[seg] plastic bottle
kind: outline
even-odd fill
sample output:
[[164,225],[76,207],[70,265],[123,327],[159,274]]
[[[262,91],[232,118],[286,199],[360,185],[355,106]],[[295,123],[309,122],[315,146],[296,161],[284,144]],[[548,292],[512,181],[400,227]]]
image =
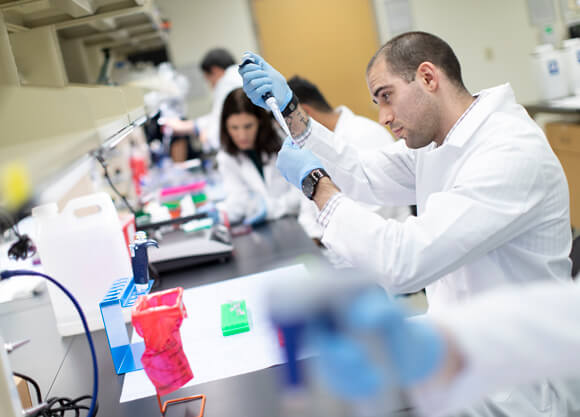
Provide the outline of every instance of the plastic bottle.
[[[99,303],[108,290],[112,282],[120,278],[132,276],[131,264],[118,216],[110,196],[105,193],[97,193],[70,200],[59,214],[57,204],[53,203],[33,208],[33,215],[37,222],[36,243],[44,271],[70,290],[80,304],[84,311],[91,330],[103,328],[99,307]],[[74,307],[62,292],[50,284],[48,289],[59,332],[64,336],[83,332],[82,324]]]
[[129,163],[132,173],[132,180],[137,198],[141,196],[141,178],[147,174],[147,167],[146,160],[143,154],[136,144],[131,140],[131,148],[130,159]]
[[565,56],[565,62],[566,66],[570,92],[575,95],[580,95],[580,39],[576,38],[568,39],[563,41],[564,52]]
[[554,50],[553,46],[549,44],[537,46],[532,56],[532,68],[539,90],[541,100],[549,100],[564,97],[569,95],[568,81],[566,75],[564,67],[564,61],[562,56],[562,52]]

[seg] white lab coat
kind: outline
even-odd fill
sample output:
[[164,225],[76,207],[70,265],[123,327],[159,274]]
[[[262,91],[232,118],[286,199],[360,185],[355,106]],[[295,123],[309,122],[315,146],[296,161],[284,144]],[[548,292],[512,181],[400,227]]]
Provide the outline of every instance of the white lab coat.
[[[394,142],[393,138],[387,130],[379,124],[371,120],[361,116],[356,115],[349,109],[345,106],[339,106],[336,110],[340,112],[340,115],[333,133],[339,136],[349,143],[361,150],[374,150],[379,149],[387,144]],[[300,211],[298,221],[310,238],[322,238],[322,229],[317,220],[319,211],[315,203],[304,197],[301,202]],[[379,214],[382,218],[393,218],[403,222],[410,214],[410,210],[408,206],[400,206],[402,207],[373,205],[366,204],[361,206]],[[342,186],[338,183],[338,187]]]
[[[571,246],[568,186],[561,166],[541,130],[516,101],[511,87],[507,84],[479,92],[479,100],[456,127],[443,145],[437,148],[434,143],[422,149],[410,150],[402,140],[375,152],[359,152],[313,121],[312,133],[305,146],[315,153],[345,193],[356,200],[397,205],[417,204],[418,217],[410,216],[404,223],[384,219],[345,197],[329,220],[322,242],[354,264],[369,267],[381,273],[383,285],[392,293],[413,292],[425,287],[431,313],[506,283],[527,283],[543,280],[570,280],[571,263],[568,257]],[[475,415],[492,415],[553,416],[568,396],[548,381],[515,389],[500,401],[494,397],[492,407],[474,410]]]
[[[469,302],[446,309],[429,318],[447,330],[457,343],[465,362],[464,370],[448,385],[440,381],[433,381],[413,390],[414,401],[423,415],[434,416],[444,415],[472,405],[485,395],[509,387],[545,378],[580,378],[580,361],[577,356],[580,351],[580,285],[569,283],[559,285],[552,283],[537,283],[525,287],[511,286],[490,292]],[[545,392],[548,397],[536,396],[536,402],[545,406],[552,403],[551,415],[577,415],[580,410],[580,397],[569,396],[569,403],[552,398],[554,392]],[[509,394],[510,388],[493,395],[498,401]],[[561,392],[567,387],[558,387]]]
[[226,197],[223,205],[230,221],[235,223],[253,215],[258,207],[261,199],[265,200],[268,220],[277,219],[286,215],[298,213],[301,198],[302,194],[282,177],[275,165],[276,161],[276,155],[262,154],[264,179],[263,180],[253,162],[243,153],[233,156],[222,150],[217,155],[218,169],[223,181]]
[[238,65],[233,65],[225,69],[224,75],[217,82],[213,91],[213,102],[211,112],[196,119],[195,122],[200,130],[203,130],[207,138],[207,142],[204,146],[206,150],[217,150],[220,146],[220,119],[224,101],[228,94],[236,88],[242,87],[243,83],[242,79],[238,72]]
[[506,283],[528,282],[546,279],[570,280],[571,263],[568,257],[571,246],[568,187],[563,170],[541,130],[516,101],[508,84],[480,92],[479,100],[442,146],[436,148],[433,143],[422,149],[410,150],[402,140],[379,151],[363,152],[348,144],[314,121],[312,133],[305,146],[314,152],[345,193],[356,200],[397,205],[417,204],[418,217],[410,217],[403,223],[384,219],[362,208],[346,197],[331,217],[323,238],[325,244],[355,264],[369,267],[382,273],[384,286],[392,293],[412,292],[426,287],[430,311]]

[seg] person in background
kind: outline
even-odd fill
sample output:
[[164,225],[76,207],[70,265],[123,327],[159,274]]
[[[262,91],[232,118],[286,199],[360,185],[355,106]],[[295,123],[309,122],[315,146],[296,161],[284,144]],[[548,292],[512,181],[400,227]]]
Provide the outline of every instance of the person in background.
[[272,118],[268,112],[250,102],[243,90],[239,88],[232,91],[225,99],[220,123],[221,139],[221,149],[217,155],[218,169],[224,183],[226,198],[222,205],[232,223],[242,222],[252,225],[268,220],[276,219],[289,214],[297,214],[302,196],[297,190],[285,181],[275,166],[276,155],[281,146],[281,140],[274,130]]
[[[246,92],[255,104],[265,106],[262,95],[269,90],[279,103],[295,142],[285,141],[276,164],[286,179],[315,201],[321,212],[318,220],[323,228],[323,244],[355,265],[380,273],[379,283],[391,294],[409,293],[425,288],[431,316],[448,307],[506,284],[528,284],[541,281],[571,282],[571,263],[569,258],[571,239],[568,186],[562,167],[541,130],[517,101],[508,83],[472,95],[464,85],[459,62],[451,47],[437,36],[423,32],[408,32],[395,37],[382,46],[370,60],[366,74],[367,84],[373,101],[378,104],[380,123],[390,127],[395,136],[403,139],[378,151],[366,152],[358,150],[309,117],[300,106],[283,76],[257,55],[249,54],[254,61],[240,69]],[[488,397],[474,408],[473,413],[482,416],[566,416],[572,390],[558,381],[541,380],[534,384],[512,387]],[[382,218],[360,206],[359,201],[378,204],[417,205],[418,215],[401,222]]]
[[[334,110],[330,105],[317,86],[306,79],[295,76],[288,80],[288,85],[297,97],[304,111],[312,118],[360,150],[376,150],[394,142],[392,135],[384,127],[373,121],[362,116],[356,115],[346,106],[339,106]],[[306,233],[321,247],[322,228],[317,222],[319,211],[315,204],[307,198],[302,198],[298,220]],[[367,208],[385,218],[393,218],[403,222],[411,212],[408,206],[395,207],[391,206],[366,205]]]
[[[242,86],[242,80],[237,70],[233,56],[226,50],[222,48],[209,50],[202,60],[200,66],[206,80],[213,90],[213,102],[211,112],[194,120],[168,119],[164,120],[164,124],[170,128],[174,134],[181,138],[185,135],[199,135],[204,151],[210,151],[219,149],[220,137],[219,125],[222,108],[226,96],[234,89]],[[172,142],[172,159],[185,160],[188,149],[187,139]]]

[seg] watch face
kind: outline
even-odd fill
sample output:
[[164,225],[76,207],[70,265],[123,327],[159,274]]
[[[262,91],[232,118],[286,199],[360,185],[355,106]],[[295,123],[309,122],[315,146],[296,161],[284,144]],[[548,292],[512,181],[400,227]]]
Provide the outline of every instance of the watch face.
[[312,200],[317,186],[321,178],[325,177],[329,177],[325,170],[321,169],[314,169],[305,177],[302,183],[302,190],[306,197]]

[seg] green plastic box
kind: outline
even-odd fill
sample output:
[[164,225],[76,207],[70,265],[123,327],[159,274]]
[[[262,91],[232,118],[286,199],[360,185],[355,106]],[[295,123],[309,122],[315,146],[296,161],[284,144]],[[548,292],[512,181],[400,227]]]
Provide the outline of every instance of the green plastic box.
[[250,330],[245,299],[240,301],[235,301],[228,303],[221,304],[221,327],[223,336],[228,336],[246,332]]

